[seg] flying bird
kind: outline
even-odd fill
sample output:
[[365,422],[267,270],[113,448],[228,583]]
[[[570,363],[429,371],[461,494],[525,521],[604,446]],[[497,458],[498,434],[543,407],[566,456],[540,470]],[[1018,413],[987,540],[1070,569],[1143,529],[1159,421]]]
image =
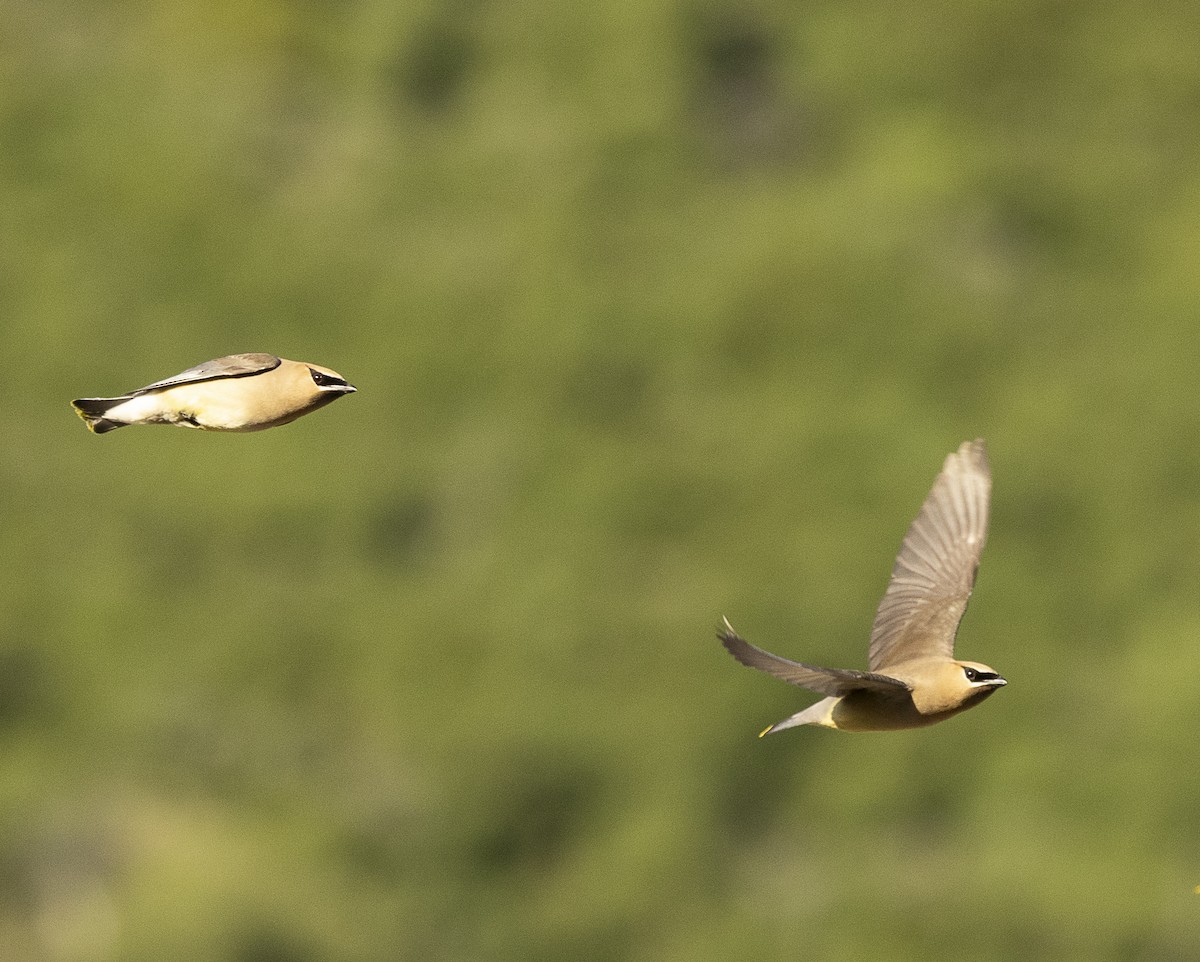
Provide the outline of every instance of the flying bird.
[[984,440],[962,443],[957,452],[949,455],[918,515],[905,536],[871,632],[867,671],[823,668],[788,660],[756,647],[737,635],[726,618],[717,635],[736,661],[827,697],[764,730],[760,736],[801,725],[815,725],[847,731],[882,731],[922,727],[939,722],[978,704],[1007,682],[987,665],[954,659],[955,636],[972,590],[987,532],[991,483],[990,470]]
[[250,432],[286,424],[357,390],[332,369],[261,353],[238,354],[207,361],[173,376],[116,397],[75,399],[71,404],[93,433],[102,434],[130,424],[169,424],[211,431]]

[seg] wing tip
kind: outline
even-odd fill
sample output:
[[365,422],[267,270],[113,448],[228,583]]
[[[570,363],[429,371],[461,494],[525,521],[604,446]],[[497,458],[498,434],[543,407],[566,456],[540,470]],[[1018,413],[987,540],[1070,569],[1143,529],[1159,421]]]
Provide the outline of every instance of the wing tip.
[[956,452],[947,456],[944,470],[952,470],[956,469],[962,471],[972,470],[990,478],[990,462],[985,439],[977,438],[972,441],[967,439],[961,443]]
[[[722,617],[722,623],[718,628],[716,634],[726,651],[741,665],[759,670],[765,670],[760,664],[756,664],[755,655],[760,651],[735,632],[727,618]],[[761,652],[769,658],[773,657],[767,653]]]

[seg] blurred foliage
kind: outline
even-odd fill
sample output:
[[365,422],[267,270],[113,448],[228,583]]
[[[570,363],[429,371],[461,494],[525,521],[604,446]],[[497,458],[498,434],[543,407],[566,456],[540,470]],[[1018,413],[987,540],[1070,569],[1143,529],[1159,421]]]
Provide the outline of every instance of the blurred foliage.
[[[771,960],[950,959],[1180,960],[1195,957],[1199,883],[1200,565],[1200,332],[1200,76],[1193,5],[1034,0],[964,3],[493,2],[9,0],[0,10],[0,301],[4,345],[0,645],[0,940],[9,959],[234,962]],[[975,435],[988,438],[996,477],[992,535],[958,650],[997,667],[1012,684],[984,707],[931,730],[868,737],[807,730],[754,739],[806,696],[735,666],[711,635],[721,614],[766,648],[815,662],[858,667],[895,550],[947,451]],[[225,437],[153,428],[89,437],[67,399],[123,390],[235,351],[270,351],[334,366],[361,393],[284,430]]]

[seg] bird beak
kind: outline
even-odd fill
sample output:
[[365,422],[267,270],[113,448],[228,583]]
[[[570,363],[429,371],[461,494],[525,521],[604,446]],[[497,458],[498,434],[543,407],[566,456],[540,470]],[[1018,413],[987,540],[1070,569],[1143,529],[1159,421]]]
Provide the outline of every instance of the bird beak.
[[1007,680],[1004,677],[998,677],[989,680],[988,684],[994,687],[1002,687],[1007,684]]

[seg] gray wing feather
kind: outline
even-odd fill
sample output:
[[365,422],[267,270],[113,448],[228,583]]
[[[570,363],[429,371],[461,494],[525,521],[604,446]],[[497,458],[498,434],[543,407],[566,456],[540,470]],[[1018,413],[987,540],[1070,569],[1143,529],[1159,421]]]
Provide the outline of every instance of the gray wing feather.
[[931,655],[952,658],[956,632],[969,600],[987,533],[991,484],[990,470],[984,441],[964,442],[956,453],[949,455],[927,498],[903,541],[885,594],[879,605],[871,634],[869,666],[873,672],[915,657]]
[[751,644],[736,634],[727,621],[718,630],[717,635],[731,655],[742,664],[768,673],[782,680],[827,696],[839,696],[854,690],[868,689],[891,692],[911,690],[910,686],[897,679],[875,673],[852,670],[823,668],[802,664],[774,655]]
[[241,377],[273,370],[281,364],[281,358],[270,354],[254,353],[227,356],[204,362],[168,378],[153,383],[130,392],[128,396],[134,396],[177,385],[226,378]]

